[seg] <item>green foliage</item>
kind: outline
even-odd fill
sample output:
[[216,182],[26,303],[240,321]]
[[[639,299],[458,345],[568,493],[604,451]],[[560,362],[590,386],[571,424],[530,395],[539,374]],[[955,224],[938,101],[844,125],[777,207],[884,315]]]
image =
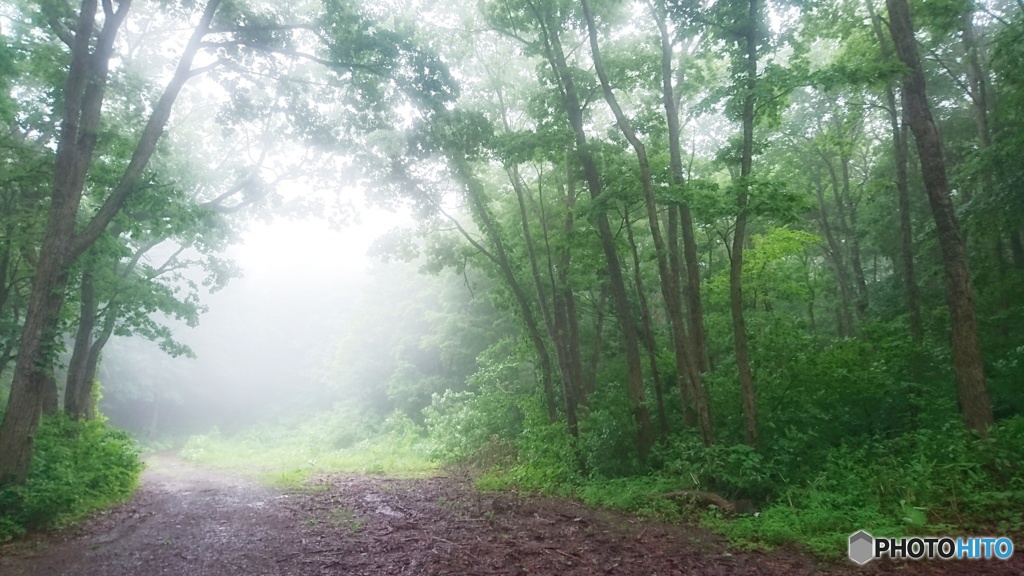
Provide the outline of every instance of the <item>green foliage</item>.
[[514,399],[494,388],[489,388],[476,392],[459,392],[447,391],[443,394],[435,394],[431,405],[425,409],[426,423],[432,443],[432,457],[443,463],[468,463],[486,466],[507,459],[513,448],[513,440],[521,431],[521,412]]
[[43,418],[37,431],[35,449],[29,476],[24,486],[0,486],[0,541],[9,539],[31,529],[45,529],[59,527],[82,518],[96,510],[127,499],[134,491],[143,467],[134,441],[124,432],[113,429],[98,421],[76,422],[62,416]]
[[740,543],[772,546],[795,542],[803,544],[820,557],[840,558],[845,554],[847,535],[863,528],[874,534],[895,536],[948,533],[957,526],[970,530],[1012,533],[1024,527],[1024,482],[1020,465],[1023,455],[1024,417],[1003,421],[988,439],[978,439],[953,421],[940,428],[918,430],[888,440],[874,439],[861,444],[844,444],[830,451],[816,475],[794,482],[757,516],[727,521],[719,517],[706,517],[705,522]]
[[759,500],[770,494],[776,478],[763,456],[745,444],[716,444],[705,447],[697,437],[689,435],[676,435],[658,449],[655,456],[660,462],[661,473],[680,479],[700,489],[712,491],[731,498],[743,497]]
[[594,477],[616,478],[638,474],[644,470],[636,444],[635,426],[625,385],[599,389],[590,399],[591,407],[579,424],[579,438],[577,444],[583,470]]

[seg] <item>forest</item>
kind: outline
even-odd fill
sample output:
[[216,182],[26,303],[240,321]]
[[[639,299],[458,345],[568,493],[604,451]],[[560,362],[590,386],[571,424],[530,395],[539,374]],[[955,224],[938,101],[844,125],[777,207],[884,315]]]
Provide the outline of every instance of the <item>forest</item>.
[[[1024,534],[1024,4],[1017,0],[478,0],[80,0],[13,0],[0,7],[0,462],[0,542],[33,529],[63,525],[132,495],[142,469],[139,450],[174,450],[197,463],[240,466],[277,459],[292,480],[330,466],[384,474],[465,466],[482,489],[541,492],[676,521],[689,518],[750,547],[797,543],[822,556],[844,556],[846,538],[860,528],[886,534]],[[314,220],[342,231],[370,213],[395,215],[369,245],[366,265],[342,265],[368,251],[352,242],[289,248],[290,269],[253,278],[231,256],[249,232]]]

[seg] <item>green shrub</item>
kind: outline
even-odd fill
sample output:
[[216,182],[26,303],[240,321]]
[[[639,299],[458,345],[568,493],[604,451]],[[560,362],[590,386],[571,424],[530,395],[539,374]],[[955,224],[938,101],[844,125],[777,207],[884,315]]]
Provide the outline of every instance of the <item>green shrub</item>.
[[729,520],[709,515],[704,522],[742,545],[774,545],[799,542],[821,557],[843,557],[848,535],[863,528],[873,534],[890,536],[934,534],[968,530],[1014,533],[1024,528],[1024,479],[1020,465],[1024,460],[1024,418],[1018,417],[1001,422],[987,439],[977,438],[953,418],[943,427],[922,429],[893,438],[845,444],[831,450],[813,480],[789,486],[757,516]]
[[423,411],[434,458],[443,463],[463,463],[485,467],[507,461],[514,456],[514,446],[523,428],[524,413],[532,401],[532,392],[523,373],[524,364],[508,354],[503,344],[499,343],[485,351],[480,358],[480,369],[467,379],[470,390],[459,392],[449,390],[441,394],[434,394],[431,403]]
[[606,478],[615,478],[639,474],[644,471],[637,446],[636,426],[631,412],[629,399],[624,385],[612,388],[608,387],[599,390],[593,394],[589,411],[580,421],[578,446],[583,467],[590,475]]
[[76,422],[64,416],[43,418],[36,435],[35,446],[30,472],[25,485],[0,487],[0,541],[9,539],[28,530],[58,527],[79,519],[96,510],[127,499],[134,491],[143,467],[136,444],[125,432],[113,429],[98,421]]
[[731,498],[739,497],[763,500],[771,494],[779,480],[779,475],[761,454],[744,444],[715,444],[705,447],[696,435],[675,435],[655,449],[652,459],[656,462],[662,474],[680,479],[701,489],[714,491]]

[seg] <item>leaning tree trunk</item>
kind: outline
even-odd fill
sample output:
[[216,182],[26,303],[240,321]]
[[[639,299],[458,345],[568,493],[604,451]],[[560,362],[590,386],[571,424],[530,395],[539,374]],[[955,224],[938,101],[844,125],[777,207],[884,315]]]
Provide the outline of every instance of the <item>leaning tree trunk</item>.
[[[654,436],[649,411],[646,402],[639,343],[635,328],[635,321],[631,307],[613,232],[606,212],[601,211],[595,215],[600,241],[607,265],[610,293],[624,343],[627,367],[627,384],[633,416],[637,427],[637,445],[642,458],[646,458],[653,444]],[[551,15],[540,11],[549,9],[535,4],[537,21],[544,29],[543,38],[545,54],[559,82],[563,101],[576,146],[576,151],[591,198],[597,199],[602,191],[600,176],[587,139],[580,96],[557,31],[553,29]]]
[[953,365],[961,411],[967,427],[983,435],[994,422],[990,398],[984,374],[970,272],[963,240],[950,196],[941,140],[928,103],[924,75],[915,39],[908,0],[886,0],[890,18],[890,29],[897,55],[907,69],[902,88],[906,119],[915,137],[923,178],[936,226],[947,281],[948,301],[952,324],[951,336],[953,355]]
[[668,263],[668,251],[661,233],[648,157],[645,146],[639,139],[617,101],[604,68],[598,42],[596,25],[587,0],[582,0],[582,6],[587,23],[592,56],[605,99],[614,114],[618,127],[633,149],[637,158],[648,221],[658,265],[661,291],[667,308],[669,323],[672,331],[679,388],[685,398],[687,388],[695,406],[703,442],[707,445],[713,444],[713,432],[710,417],[710,411],[698,368],[693,359],[682,311],[681,292]]
[[[560,320],[565,313],[561,295],[553,288],[550,295],[546,294],[545,286],[541,278],[538,260],[530,226],[530,221],[526,204],[526,193],[517,168],[513,166],[508,168],[508,174],[517,198],[520,215],[520,221],[534,287],[538,302],[549,338],[554,343],[561,381],[568,430],[572,436],[578,436],[578,420],[577,409],[579,394],[579,383],[570,367],[568,328]],[[546,227],[546,221],[541,224]]]
[[497,267],[506,284],[512,292],[518,306],[528,335],[536,351],[540,364],[543,388],[549,421],[553,423],[557,421],[557,408],[555,397],[551,359],[534,314],[531,302],[514,271],[498,229],[486,208],[482,183],[473,173],[472,168],[462,152],[457,150],[448,150],[447,155],[454,174],[463,185],[472,214],[478,221],[484,233],[493,247],[493,252],[480,244],[466,231],[456,223],[460,232],[474,247]]
[[[919,347],[923,340],[923,326],[920,301],[920,291],[917,285],[916,274],[913,258],[913,238],[908,175],[907,170],[909,159],[907,126],[901,123],[893,83],[888,83],[885,89],[886,106],[893,143],[893,151],[896,176],[897,208],[899,223],[899,259],[912,341]],[[887,61],[892,58],[892,49],[882,29],[881,19],[876,12],[873,3],[869,1],[868,6],[874,32],[879,43],[883,59]],[[916,360],[914,372],[918,373]]]

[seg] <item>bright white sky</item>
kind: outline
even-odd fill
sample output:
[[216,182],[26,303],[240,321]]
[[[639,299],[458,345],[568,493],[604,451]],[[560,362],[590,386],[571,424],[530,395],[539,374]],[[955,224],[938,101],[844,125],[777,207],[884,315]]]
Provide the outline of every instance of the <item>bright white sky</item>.
[[244,271],[245,282],[257,282],[287,276],[306,281],[326,280],[361,273],[371,261],[366,252],[376,238],[395,227],[409,223],[409,216],[378,209],[359,207],[360,222],[332,228],[325,220],[314,217],[303,219],[276,218],[270,223],[254,221],[243,235],[243,241],[229,249],[228,253]]

